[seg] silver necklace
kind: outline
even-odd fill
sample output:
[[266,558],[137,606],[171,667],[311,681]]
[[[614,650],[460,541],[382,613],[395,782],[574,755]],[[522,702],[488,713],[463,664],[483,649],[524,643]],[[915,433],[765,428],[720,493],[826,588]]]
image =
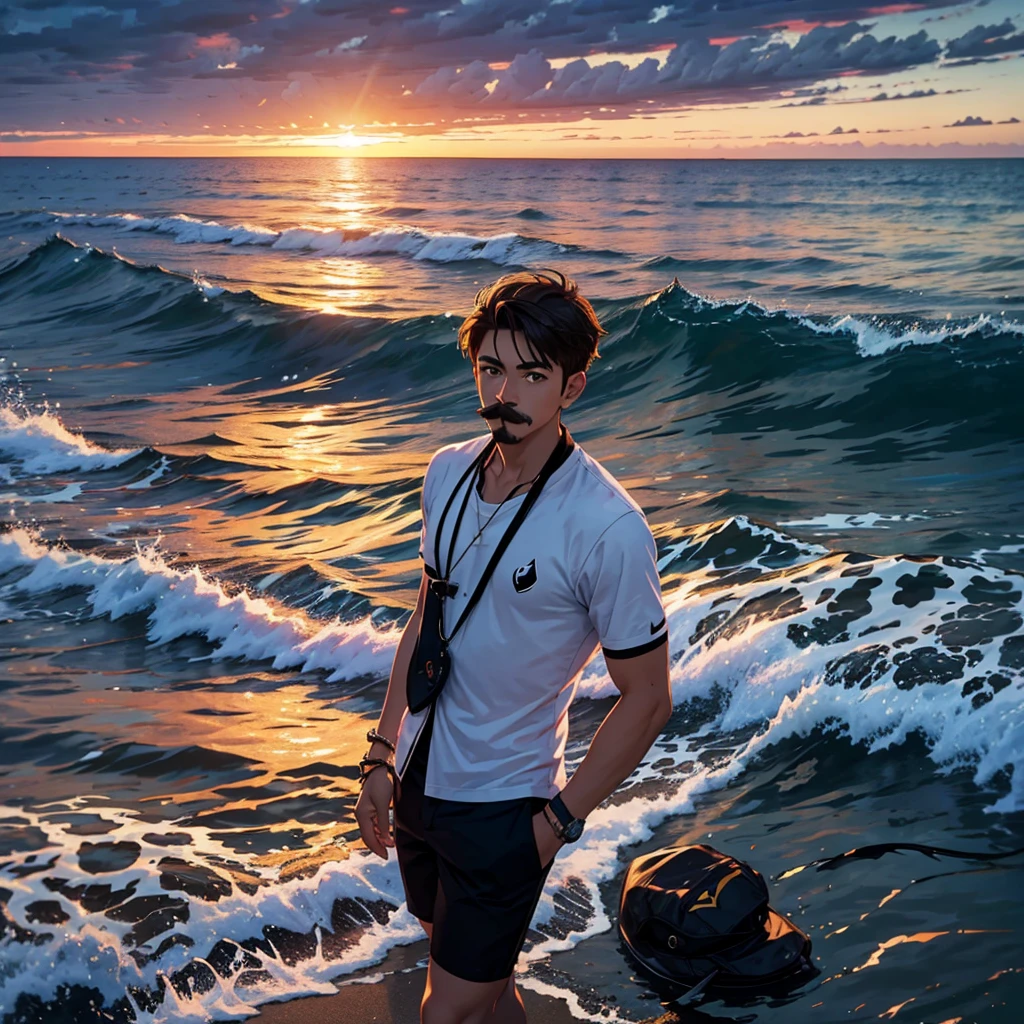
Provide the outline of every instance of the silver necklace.
[[[478,539],[506,502],[514,496],[517,490],[532,484],[537,478],[536,476],[530,480],[516,484],[497,506],[473,537],[462,552],[448,570],[448,578]],[[482,466],[481,471],[481,481],[487,466]],[[480,517],[479,505],[477,511],[477,520],[479,525]],[[477,485],[475,481],[470,485],[475,489]]]

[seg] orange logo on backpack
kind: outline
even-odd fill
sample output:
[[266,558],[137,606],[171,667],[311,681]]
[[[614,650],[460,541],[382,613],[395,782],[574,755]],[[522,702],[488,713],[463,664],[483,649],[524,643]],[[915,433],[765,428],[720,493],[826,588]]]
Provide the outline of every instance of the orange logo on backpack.
[[689,909],[693,910],[717,908],[719,897],[728,883],[736,877],[742,874],[742,870],[739,868],[724,877],[719,883],[713,896],[706,890],[698,897],[698,901]]
[[434,668],[432,660],[428,660],[425,665],[425,673],[428,679],[428,680],[432,681],[434,677]]

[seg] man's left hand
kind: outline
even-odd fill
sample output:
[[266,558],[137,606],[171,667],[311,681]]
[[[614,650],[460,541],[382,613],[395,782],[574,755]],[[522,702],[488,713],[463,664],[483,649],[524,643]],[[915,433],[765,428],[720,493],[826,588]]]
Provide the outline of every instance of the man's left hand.
[[543,809],[533,817],[533,825],[534,837],[540,861],[542,868],[546,868],[554,858],[560,848],[565,844],[558,838],[546,817]]

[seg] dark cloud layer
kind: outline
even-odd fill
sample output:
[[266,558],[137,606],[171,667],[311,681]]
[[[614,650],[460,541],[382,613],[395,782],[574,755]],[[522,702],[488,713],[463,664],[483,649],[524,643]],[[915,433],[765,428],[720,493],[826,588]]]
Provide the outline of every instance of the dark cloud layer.
[[582,57],[555,71],[539,49],[517,55],[508,68],[495,72],[485,62],[475,61],[462,68],[443,67],[416,86],[415,98],[423,103],[491,107],[557,107],[636,102],[702,92],[721,93],[757,85],[779,91],[794,81],[815,80],[850,71],[881,71],[905,68],[936,60],[941,46],[922,31],[904,39],[876,37],[857,21],[834,27],[819,25],[792,44],[749,36],[718,46],[705,39],[685,39],[669,52],[661,67],[653,56],[632,69],[615,60],[592,66]]
[[1024,33],[1017,33],[1015,25],[1007,17],[1001,25],[981,25],[974,27],[962,36],[951,41],[947,47],[947,56],[952,59],[989,57],[1018,50],[1024,49]]
[[[384,0],[162,0],[98,0],[73,4],[47,0],[24,0],[0,6],[0,84],[7,94],[0,125],[19,127],[23,111],[38,111],[53,90],[69,102],[99,108],[101,95],[200,97],[270,96],[270,111],[319,97],[367,117],[475,108],[503,118],[513,111],[549,111],[553,118],[599,104],[646,112],[699,101],[760,100],[845,74],[882,73],[946,60],[981,61],[1024,47],[1024,37],[1008,19],[999,25],[978,25],[943,47],[924,30],[902,36],[881,30],[885,5],[849,0],[686,0],[658,5],[655,0]],[[608,53],[651,54],[633,67],[606,57]],[[940,10],[959,6],[952,0],[925,0],[915,6]],[[812,105],[827,101],[822,93],[801,102]],[[779,27],[800,35],[779,40]]]

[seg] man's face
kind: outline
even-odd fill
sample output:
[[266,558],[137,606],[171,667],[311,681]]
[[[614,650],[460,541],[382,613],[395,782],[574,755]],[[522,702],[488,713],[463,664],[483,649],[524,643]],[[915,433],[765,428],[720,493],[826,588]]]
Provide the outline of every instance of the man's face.
[[[510,331],[500,330],[485,337],[474,363],[474,372],[483,411],[489,413],[485,418],[496,440],[505,444],[519,443],[542,428],[575,400],[582,391],[586,381],[585,372],[575,373],[566,380],[564,392],[562,384],[563,372],[559,365],[545,366],[532,351],[521,333],[516,336],[517,346]],[[504,407],[491,410],[492,405]]]

